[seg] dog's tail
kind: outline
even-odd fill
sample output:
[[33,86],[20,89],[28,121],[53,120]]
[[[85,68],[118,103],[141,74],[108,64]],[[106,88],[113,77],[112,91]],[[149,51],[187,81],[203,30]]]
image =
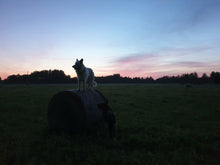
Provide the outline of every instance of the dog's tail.
[[93,81],[93,87],[97,87],[97,82],[95,81]]

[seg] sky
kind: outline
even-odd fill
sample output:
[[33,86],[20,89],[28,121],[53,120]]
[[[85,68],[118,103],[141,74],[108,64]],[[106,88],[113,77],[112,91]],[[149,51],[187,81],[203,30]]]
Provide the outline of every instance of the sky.
[[200,75],[214,71],[220,71],[220,0],[61,0],[0,0],[0,77],[4,79],[13,74],[29,74],[34,71],[54,69],[62,70],[68,75],[75,78],[76,74],[72,66],[76,60],[83,58],[85,66],[93,69],[96,76],[104,76],[118,73],[123,76],[134,77],[149,77],[158,78],[166,75],[173,76],[180,74],[196,72]]

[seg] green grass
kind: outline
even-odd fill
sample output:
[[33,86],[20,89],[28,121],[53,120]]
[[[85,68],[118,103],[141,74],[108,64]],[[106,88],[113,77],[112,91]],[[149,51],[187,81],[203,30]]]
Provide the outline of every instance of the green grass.
[[106,138],[71,137],[67,135],[56,136],[49,133],[47,121],[47,106],[52,96],[57,92],[73,88],[71,85],[42,85],[18,86],[0,86],[0,164],[12,164],[21,165],[28,164],[32,165],[45,164],[57,165],[80,164],[90,165],[91,164],[110,165],[114,164],[139,165],[147,164],[151,165],[175,164],[179,165],[196,164],[220,164],[220,86],[194,86],[190,89],[180,85],[101,85],[97,87],[109,101],[117,120],[117,137],[113,140]]

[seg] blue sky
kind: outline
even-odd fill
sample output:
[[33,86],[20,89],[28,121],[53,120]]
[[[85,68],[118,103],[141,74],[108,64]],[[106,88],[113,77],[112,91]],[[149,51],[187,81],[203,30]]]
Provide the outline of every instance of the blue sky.
[[93,68],[96,76],[107,75],[119,73],[123,76],[136,77],[134,76],[147,77],[151,76],[155,78],[166,75],[175,75],[190,72],[206,73],[208,74],[212,71],[220,71],[220,35],[219,31],[220,27],[220,1],[218,0],[149,0],[113,0],[109,1],[101,0],[38,0],[0,0],[0,77],[5,78],[11,74],[21,74],[30,73],[36,70],[51,69],[59,69],[72,76],[77,76],[71,67],[77,58],[83,58],[86,66]]

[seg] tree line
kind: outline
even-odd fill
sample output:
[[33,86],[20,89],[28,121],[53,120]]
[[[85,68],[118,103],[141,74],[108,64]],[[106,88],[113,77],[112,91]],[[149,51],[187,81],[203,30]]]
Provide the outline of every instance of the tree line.
[[[186,73],[181,75],[173,76],[164,76],[160,78],[156,79],[154,79],[151,77],[145,77],[147,78],[140,77],[136,77],[132,78],[128,77],[123,77],[119,74],[109,75],[111,76],[106,76],[96,77],[96,81],[99,83],[169,83],[190,84],[212,84],[210,83],[220,84],[220,72],[216,72],[212,71],[209,77],[205,72],[200,78],[196,72],[190,73]],[[0,76],[0,83],[7,84],[42,84],[49,83],[47,84],[54,83],[77,83],[77,78],[72,78],[68,75],[65,74],[64,71],[60,70],[44,70],[40,71],[35,71],[30,74],[16,75],[11,75],[6,78],[6,79],[2,80]]]

